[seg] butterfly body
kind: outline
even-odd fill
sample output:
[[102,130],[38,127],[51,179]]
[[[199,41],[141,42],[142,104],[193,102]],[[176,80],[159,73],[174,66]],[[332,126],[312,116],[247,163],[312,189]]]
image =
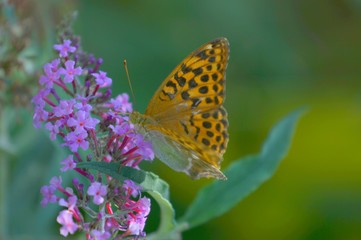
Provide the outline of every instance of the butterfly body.
[[225,75],[229,52],[229,45],[227,39],[219,38],[202,46],[189,55],[182,63],[177,66],[161,85],[152,98],[144,115],[134,111],[130,118],[139,132],[144,135],[145,139],[151,141],[156,156],[170,167],[176,171],[184,172],[192,178],[197,179],[202,177],[222,179],[227,179],[219,169],[228,141],[228,126],[227,113],[223,106],[225,91]]

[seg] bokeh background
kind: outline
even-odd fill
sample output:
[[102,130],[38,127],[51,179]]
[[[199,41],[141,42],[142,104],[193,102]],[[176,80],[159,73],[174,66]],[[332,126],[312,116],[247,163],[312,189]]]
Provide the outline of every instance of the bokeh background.
[[[215,0],[149,1],[96,0],[54,1],[34,1],[34,16],[49,29],[55,30],[56,23],[62,15],[75,10],[79,12],[74,27],[75,33],[81,36],[84,49],[104,59],[103,69],[113,79],[114,93],[130,92],[123,66],[123,59],[127,60],[135,97],[135,108],[142,113],[158,86],[180,61],[192,51],[204,43],[220,36],[228,37],[231,45],[231,51],[227,74],[227,98],[225,104],[229,114],[230,128],[230,143],[222,167],[226,168],[233,160],[257,152],[272,125],[289,112],[301,106],[308,106],[308,111],[300,121],[289,153],[280,166],[274,177],[226,214],[206,224],[184,233],[184,239],[308,239],[361,239],[361,2],[356,0],[290,0],[237,0],[219,1]],[[48,183],[50,177],[56,173],[61,158],[44,133],[31,128],[31,115],[23,113],[21,122],[29,126],[25,132],[14,131],[14,139],[21,139],[24,146],[11,163],[7,174],[9,181],[8,203],[11,210],[8,214],[7,230],[13,238],[42,236],[50,231],[33,224],[46,218],[55,237],[59,227],[55,222],[56,208],[40,209],[39,187]],[[210,180],[193,181],[156,161],[150,166],[146,165],[170,183],[171,199],[179,218],[200,188]],[[147,231],[156,229],[158,217],[156,210],[150,214]],[[51,46],[55,34],[43,38]],[[29,141],[35,137],[37,142]],[[46,18],[53,19],[44,23]]]

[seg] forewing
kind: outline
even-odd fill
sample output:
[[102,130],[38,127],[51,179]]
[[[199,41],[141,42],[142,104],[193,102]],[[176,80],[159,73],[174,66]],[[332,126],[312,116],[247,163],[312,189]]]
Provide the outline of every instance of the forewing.
[[152,98],[145,113],[146,115],[151,116],[155,119],[165,120],[170,117],[169,113],[179,113],[183,111],[190,111],[191,109],[212,108],[216,106],[222,105],[224,99],[225,83],[225,77],[229,53],[229,44],[227,38],[219,38],[205,44],[193,52],[180,63],[169,75],[160,86]]

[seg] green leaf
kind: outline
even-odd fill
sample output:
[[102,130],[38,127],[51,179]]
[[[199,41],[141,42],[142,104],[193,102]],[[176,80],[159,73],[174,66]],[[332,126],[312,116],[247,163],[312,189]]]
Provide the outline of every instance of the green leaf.
[[159,204],[161,213],[160,220],[161,220],[158,228],[157,232],[153,233],[151,238],[148,235],[148,239],[161,239],[163,235],[169,233],[175,226],[175,213],[171,203],[160,194],[156,191],[150,191],[152,192],[148,192],[157,202]]
[[197,226],[225,213],[233,207],[252,192],[256,190],[260,185],[271,177],[274,173],[281,160],[285,157],[289,149],[295,126],[299,117],[304,111],[304,109],[300,109],[291,113],[282,120],[272,129],[263,145],[260,154],[248,156],[233,163],[225,172],[228,179],[227,181],[216,181],[205,187],[199,192],[196,198],[190,206],[185,214],[179,221],[180,224],[188,224],[189,228]]
[[166,233],[170,231],[174,228],[175,222],[175,213],[173,208],[169,200],[169,186],[166,182],[161,179],[156,175],[152,173],[139,170],[129,167],[124,166],[120,167],[119,163],[93,162],[83,162],[81,163],[77,163],[77,168],[84,168],[97,170],[110,176],[121,181],[129,179],[141,186],[143,191],[147,192],[156,200],[160,207],[161,211],[160,223],[157,231],[154,235]]
[[142,187],[143,191],[150,192],[155,191],[160,193],[163,198],[168,199],[169,197],[169,188],[168,184],[161,179],[156,175],[152,173],[139,170],[135,169],[131,167],[123,166],[121,168],[119,163],[95,162],[82,162],[77,164],[77,168],[84,168],[97,170],[110,176],[117,179],[122,182],[127,179],[129,179],[136,183]]

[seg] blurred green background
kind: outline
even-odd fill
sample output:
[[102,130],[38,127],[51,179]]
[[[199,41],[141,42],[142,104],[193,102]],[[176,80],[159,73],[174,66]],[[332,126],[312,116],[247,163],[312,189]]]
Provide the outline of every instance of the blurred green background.
[[[222,168],[227,167],[233,160],[258,151],[268,131],[275,122],[292,110],[305,105],[309,106],[309,110],[299,123],[290,152],[281,164],[274,177],[227,214],[199,227],[184,233],[185,239],[361,239],[361,9],[361,2],[356,0],[299,0],[289,1],[261,0],[245,1],[233,0],[225,1],[207,0],[160,1],[109,1],[84,0],[80,1],[37,1],[43,15],[68,13],[72,10],[78,10],[78,17],[75,23],[75,33],[81,36],[84,49],[104,59],[103,69],[113,79],[114,89],[113,94],[130,91],[123,68],[123,59],[127,60],[136,100],[135,109],[144,112],[148,102],[159,85],[178,63],[192,51],[204,43],[220,36],[226,37],[230,40],[231,50],[227,74],[227,98],[225,104],[229,114],[230,128],[230,141]],[[40,205],[39,186],[46,184],[59,166],[60,156],[53,156],[55,163],[48,163],[51,155],[43,146],[35,159],[30,159],[41,163],[21,163],[28,157],[26,148],[16,163],[12,163],[8,175],[14,186],[8,199],[15,199],[19,193],[32,192],[33,206]],[[174,172],[158,161],[148,167],[170,183],[172,204],[176,207],[177,216],[181,216],[200,188],[210,180],[193,181],[183,174]],[[41,235],[42,229],[17,228],[16,224],[20,217],[24,223],[35,218],[28,211],[19,209],[9,215],[9,232],[15,236]],[[156,210],[150,216],[147,228],[148,232],[157,228],[158,216]],[[42,178],[35,183],[24,179],[37,173],[43,173]],[[50,215],[48,207],[47,212],[41,209],[42,214],[35,216],[39,219]],[[53,216],[51,224],[56,234],[59,228]],[[26,132],[29,136],[40,133],[30,127]],[[47,142],[47,136],[41,133],[41,140]],[[22,134],[16,138],[28,138]]]

